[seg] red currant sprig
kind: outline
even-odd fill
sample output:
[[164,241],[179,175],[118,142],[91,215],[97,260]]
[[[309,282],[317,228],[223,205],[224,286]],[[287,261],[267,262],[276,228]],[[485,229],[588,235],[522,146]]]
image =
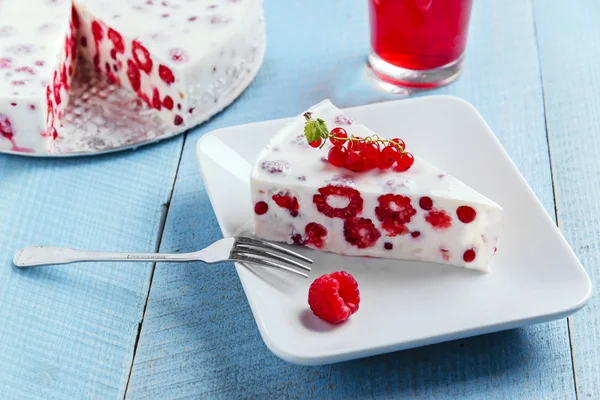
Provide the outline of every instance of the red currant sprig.
[[305,128],[305,134],[310,145],[315,148],[322,148],[328,139],[333,145],[328,154],[328,162],[337,167],[343,167],[356,172],[362,172],[373,168],[388,169],[395,165],[394,169],[399,172],[407,171],[414,163],[414,156],[405,150],[405,143],[401,138],[383,139],[376,134],[366,138],[349,136],[344,128],[338,127],[328,131],[325,121],[320,118],[313,120],[311,112],[304,113],[306,119]]

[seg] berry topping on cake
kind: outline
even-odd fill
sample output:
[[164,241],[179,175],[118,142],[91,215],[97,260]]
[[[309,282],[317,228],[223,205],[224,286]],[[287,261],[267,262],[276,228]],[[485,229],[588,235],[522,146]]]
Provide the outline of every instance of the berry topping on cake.
[[350,187],[329,185],[318,189],[319,194],[313,195],[313,201],[318,211],[330,218],[336,218],[347,219],[352,218],[362,211],[363,205],[363,199],[358,191]]
[[318,277],[310,286],[308,296],[308,303],[312,312],[319,318],[328,322],[336,324],[346,320],[359,309],[360,298],[360,294],[357,282],[352,275],[344,271],[340,271]]
[[[407,171],[414,164],[414,158],[412,154],[405,151],[405,143],[401,138],[383,139],[376,135],[365,137],[351,135],[350,137],[344,128],[336,127],[329,131],[325,120],[321,118],[313,119],[311,111],[303,114],[305,119],[304,136],[309,145],[314,148],[322,148],[328,140],[334,147],[329,151],[328,160],[331,164],[337,167],[345,167],[354,172],[363,172],[374,168],[387,169],[396,164],[396,171],[401,172]],[[334,150],[336,147],[348,149],[346,151]]]

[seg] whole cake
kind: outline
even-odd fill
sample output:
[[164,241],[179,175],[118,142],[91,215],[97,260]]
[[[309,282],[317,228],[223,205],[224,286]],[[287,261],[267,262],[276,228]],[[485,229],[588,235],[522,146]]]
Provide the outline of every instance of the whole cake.
[[131,91],[157,112],[159,118],[174,129],[193,125],[204,120],[224,106],[221,101],[240,91],[241,77],[249,75],[264,48],[264,24],[261,0],[65,0],[1,0],[0,5],[0,149],[45,153],[61,135],[61,118],[69,100],[68,92],[75,69],[76,50],[112,82],[117,83]]
[[268,240],[299,244],[322,250],[352,256],[366,256],[435,262],[487,271],[490,258],[494,255],[501,227],[502,210],[500,206],[424,160],[405,151],[402,140],[381,138],[363,125],[356,124],[327,100],[314,106],[281,129],[259,157],[251,175],[251,196],[254,206],[255,235]]

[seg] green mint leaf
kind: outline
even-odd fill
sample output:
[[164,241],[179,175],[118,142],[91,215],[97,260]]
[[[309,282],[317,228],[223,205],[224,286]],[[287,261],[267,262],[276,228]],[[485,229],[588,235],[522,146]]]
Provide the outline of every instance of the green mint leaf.
[[319,118],[316,120],[313,119],[310,113],[306,113],[305,116],[306,120],[304,130],[305,136],[309,143],[317,141],[322,138],[323,139],[327,139],[329,136],[329,131],[325,122],[323,119]]
[[329,130],[324,120],[320,118],[317,119],[319,132],[320,137],[324,139],[325,141],[329,136]]

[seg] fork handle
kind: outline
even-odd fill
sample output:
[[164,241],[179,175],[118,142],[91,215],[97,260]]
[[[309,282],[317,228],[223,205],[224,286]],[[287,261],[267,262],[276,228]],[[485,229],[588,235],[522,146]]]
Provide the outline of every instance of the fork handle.
[[76,262],[109,261],[150,262],[157,262],[176,261],[180,262],[193,261],[201,261],[196,253],[183,253],[179,254],[161,253],[128,253],[106,252],[96,252],[82,251],[68,248],[64,248],[43,246],[31,246],[20,250],[15,256],[13,262],[18,267],[27,267],[47,265],[66,264]]

